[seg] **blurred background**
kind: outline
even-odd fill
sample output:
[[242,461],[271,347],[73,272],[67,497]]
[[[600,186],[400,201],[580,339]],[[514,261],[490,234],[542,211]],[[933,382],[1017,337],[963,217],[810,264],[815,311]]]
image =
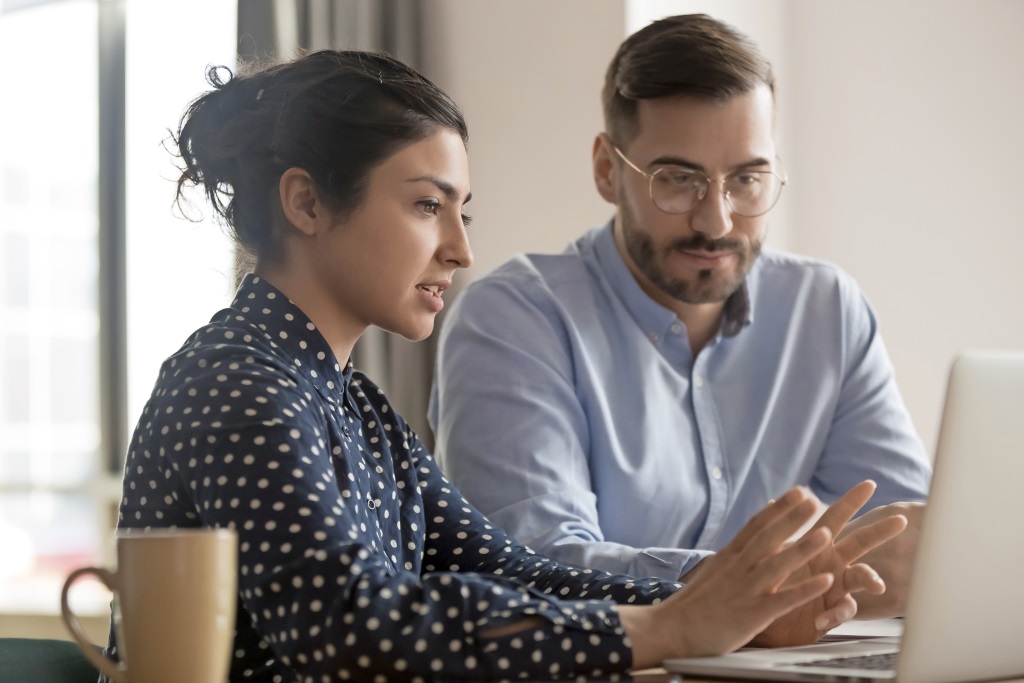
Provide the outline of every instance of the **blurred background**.
[[[1006,0],[860,0],[856,3],[795,0],[9,0],[0,0],[0,635],[63,635],[51,629],[63,577],[76,566],[108,561],[126,442],[164,359],[231,297],[234,280],[232,246],[212,221],[186,222],[172,212],[175,170],[164,143],[186,104],[203,89],[207,64],[234,65],[237,57],[293,56],[299,47],[383,48],[420,69],[460,102],[470,125],[474,267],[460,283],[482,275],[519,251],[552,252],[612,215],[591,182],[590,143],[602,126],[599,97],[605,67],[622,38],[654,19],[677,13],[706,12],[738,26],[761,44],[777,71],[780,150],[791,181],[772,217],[768,245],[832,261],[854,275],[875,307],[909,410],[930,452],[934,448],[946,372],[955,352],[968,347],[1024,348],[1024,229],[1022,225],[1024,68],[1024,3]],[[357,352],[357,362],[381,381],[401,412],[429,439],[423,414],[433,346],[405,344],[382,333],[370,336]],[[96,632],[105,631],[106,592],[84,582],[71,595],[80,610],[97,614]]]

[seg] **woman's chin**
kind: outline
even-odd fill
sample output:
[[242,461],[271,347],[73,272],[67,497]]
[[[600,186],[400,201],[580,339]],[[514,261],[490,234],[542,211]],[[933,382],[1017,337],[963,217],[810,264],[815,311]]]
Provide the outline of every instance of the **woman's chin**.
[[417,342],[422,341],[429,337],[433,331],[434,327],[433,315],[428,322],[418,322],[414,324],[382,328],[391,333],[397,334],[410,341]]

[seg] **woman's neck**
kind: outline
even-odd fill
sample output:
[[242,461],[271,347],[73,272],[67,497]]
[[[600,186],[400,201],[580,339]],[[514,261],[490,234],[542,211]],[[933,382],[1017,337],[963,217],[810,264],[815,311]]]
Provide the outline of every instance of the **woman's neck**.
[[333,351],[338,362],[343,365],[351,355],[355,343],[367,327],[342,314],[326,290],[310,277],[306,269],[292,268],[273,263],[267,263],[261,260],[254,269],[255,274],[264,279],[280,291],[300,309],[317,328]]

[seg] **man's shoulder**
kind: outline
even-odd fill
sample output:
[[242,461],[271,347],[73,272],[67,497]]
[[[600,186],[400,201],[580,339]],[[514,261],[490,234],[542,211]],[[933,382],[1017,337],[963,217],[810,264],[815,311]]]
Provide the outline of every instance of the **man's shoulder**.
[[586,258],[576,250],[571,248],[560,254],[528,253],[518,254],[491,271],[468,284],[459,299],[467,297],[480,301],[496,297],[505,298],[512,295],[516,298],[534,300],[560,300],[579,296],[580,291],[590,289],[593,285],[593,275]]
[[788,283],[804,286],[809,284],[820,287],[825,286],[833,288],[851,289],[856,290],[857,286],[854,278],[837,264],[818,258],[772,249],[765,249],[758,260],[757,265],[751,273],[761,284],[769,286],[782,286]]
[[490,282],[534,282],[554,285],[588,276],[588,269],[586,259],[577,249],[571,247],[564,252],[555,254],[547,253],[521,253],[509,259],[489,273],[476,280],[474,284]]

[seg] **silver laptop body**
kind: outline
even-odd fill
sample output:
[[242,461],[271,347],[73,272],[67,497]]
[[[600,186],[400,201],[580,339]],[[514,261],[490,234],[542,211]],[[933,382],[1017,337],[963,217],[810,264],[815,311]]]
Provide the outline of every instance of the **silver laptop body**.
[[[802,681],[897,680],[901,683],[945,683],[1024,677],[1024,352],[968,351],[957,357],[950,372],[935,461],[935,470],[916,558],[902,637],[826,642],[805,647],[769,650],[750,648],[722,657],[667,660],[666,669],[693,677]],[[897,653],[894,669],[846,668],[831,660],[825,665],[807,663],[886,653]]]

